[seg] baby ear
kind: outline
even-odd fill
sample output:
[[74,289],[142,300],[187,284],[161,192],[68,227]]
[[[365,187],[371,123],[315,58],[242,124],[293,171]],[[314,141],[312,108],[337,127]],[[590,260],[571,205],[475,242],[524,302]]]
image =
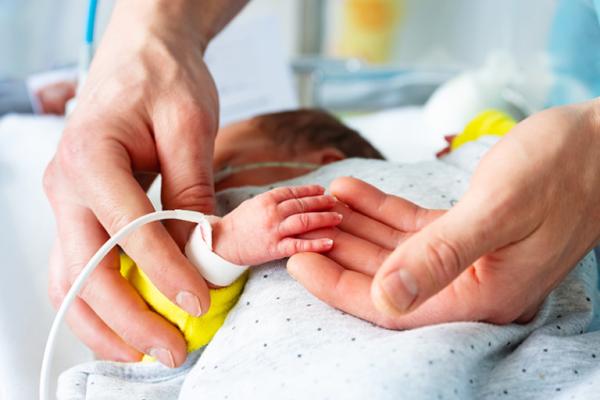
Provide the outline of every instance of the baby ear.
[[309,153],[309,157],[311,161],[317,164],[324,165],[343,160],[346,158],[345,154],[339,150],[333,147],[327,147],[322,149],[312,150]]

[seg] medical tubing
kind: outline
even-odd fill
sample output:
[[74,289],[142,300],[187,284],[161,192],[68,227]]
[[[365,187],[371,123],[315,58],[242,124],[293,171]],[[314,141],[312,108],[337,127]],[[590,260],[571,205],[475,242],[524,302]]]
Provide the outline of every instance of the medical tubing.
[[151,213],[142,216],[129,223],[112,236],[94,255],[85,266],[80,273],[67,293],[60,306],[52,324],[48,337],[44,351],[40,376],[40,400],[50,400],[50,363],[54,356],[54,349],[58,331],[69,308],[75,299],[84,283],[90,275],[97,267],[106,255],[124,238],[138,228],[149,223],[170,219],[198,223],[202,223],[205,218],[204,214],[195,211],[185,210],[165,210]]
[[96,16],[97,12],[98,0],[90,0],[88,4],[88,11],[86,27],[85,34],[85,43],[91,45],[94,41],[95,32]]
[[89,0],[88,7],[88,12],[86,22],[84,41],[80,48],[79,61],[79,65],[78,67],[79,71],[77,93],[79,93],[86,79],[89,68],[93,57],[94,49],[95,33],[96,19],[98,4],[98,0]]

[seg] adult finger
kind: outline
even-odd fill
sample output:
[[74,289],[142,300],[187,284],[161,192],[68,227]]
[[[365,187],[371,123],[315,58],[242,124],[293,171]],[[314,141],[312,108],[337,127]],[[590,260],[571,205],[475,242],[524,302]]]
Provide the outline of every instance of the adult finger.
[[467,196],[448,212],[412,236],[399,246],[383,264],[375,277],[373,285],[373,298],[376,305],[383,311],[389,314],[402,314],[414,309],[445,287],[456,278],[468,267],[485,254],[505,245],[512,240],[519,239],[513,230],[513,225],[505,223],[510,217],[502,207],[495,206],[492,199],[482,200],[476,196]]
[[[90,281],[82,293],[82,297],[113,331],[117,333],[126,342],[139,351],[156,358],[162,363],[170,368],[183,364],[187,355],[185,341],[179,331],[165,319],[151,310],[126,279],[121,276],[119,272],[108,269],[100,269],[94,273]],[[106,297],[112,300],[106,302]]]
[[299,236],[300,238],[305,239],[328,238],[333,240],[334,244],[327,256],[345,268],[354,271],[373,277],[384,261],[389,256],[390,251],[369,241],[368,241],[334,228],[335,229],[321,229],[306,233]]
[[348,177],[341,177],[333,181],[330,186],[331,193],[344,203],[354,210],[359,212],[373,219],[402,232],[413,232],[421,229],[432,221],[438,218],[444,212],[439,210],[430,210],[419,206],[409,201],[396,196],[386,194],[373,186],[356,178]]
[[143,353],[128,344],[103,322],[91,308],[81,298],[76,298],[72,305],[70,310],[66,317],[67,322],[77,337],[101,359],[106,360],[125,362],[134,362],[140,360]]
[[[187,105],[181,102],[163,102],[153,117],[158,161],[160,165],[162,178],[161,197],[162,204],[165,209],[182,209],[199,211],[210,215],[214,209],[214,190],[212,164],[212,157],[218,118],[218,107],[217,102],[215,98],[211,109],[204,109],[193,103]],[[166,221],[165,226],[180,248],[184,247],[194,224],[178,221]],[[210,92],[205,95],[211,97]]]
[[[87,304],[81,298],[76,297],[66,316],[66,320],[72,330],[96,355],[102,359],[127,362],[138,361],[142,354],[129,345],[107,326]],[[53,308],[58,309],[65,297],[70,287],[71,283],[65,275],[64,262],[58,240],[53,247],[50,258],[48,291]]]
[[352,209],[343,203],[339,202],[331,210],[337,212],[343,216],[342,222],[337,226],[340,230],[359,238],[370,241],[375,244],[391,251],[404,239],[406,233],[389,226]]
[[281,237],[292,236],[311,231],[323,228],[332,227],[340,223],[343,218],[341,214],[333,212],[310,212],[306,213],[296,214],[285,219],[279,226],[278,232]]
[[281,216],[286,217],[296,214],[308,212],[321,211],[330,209],[336,202],[334,197],[327,195],[321,195],[317,196],[314,196],[290,199],[282,202],[277,207]]
[[333,245],[333,241],[327,238],[307,239],[285,238],[278,243],[277,253],[282,257],[288,257],[294,254],[305,252],[315,252],[317,253],[329,251]]
[[[377,245],[391,251],[414,233],[399,230],[361,213],[338,201],[331,211],[339,213],[343,215],[342,221],[338,227],[341,230],[356,237],[361,238]],[[427,210],[432,220],[442,215],[445,211],[431,210]],[[402,219],[402,214],[397,217]]]
[[326,303],[345,312],[387,328],[394,329],[408,329],[438,323],[463,320],[467,318],[478,319],[469,315],[469,308],[463,306],[456,294],[454,288],[450,287],[413,312],[405,315],[390,315],[377,308],[373,302],[370,294],[372,283],[372,277],[356,271],[346,269],[328,257],[313,253],[303,253],[292,256],[288,261],[287,265],[288,273],[314,295]]
[[[91,274],[79,295],[110,330],[114,332],[128,345],[140,352],[154,356],[165,365],[173,367],[182,363],[186,356],[186,344],[181,334],[174,326],[157,314],[151,311],[135,290],[121,275],[118,250],[114,249],[105,258],[95,271]],[[69,207],[67,210],[61,209],[56,213],[63,257],[63,268],[70,286],[83,267],[108,237],[91,212],[82,208]],[[98,321],[87,319],[87,325],[83,320],[78,323],[79,333],[89,333],[90,328],[89,323],[96,324]],[[102,349],[104,345],[97,344],[96,349]],[[102,337],[96,337],[93,341],[99,341]],[[72,223],[75,217],[78,223]]]
[[272,198],[276,203],[281,203],[287,200],[292,200],[301,198],[306,197],[323,195],[326,189],[319,185],[302,185],[300,186],[289,186],[277,188],[263,194],[264,196],[268,196]]
[[[373,305],[369,294],[372,277],[352,270],[347,269],[325,256],[313,253],[301,253],[291,257],[287,263],[288,272],[309,291],[327,304],[363,319],[371,321],[379,325],[385,325],[382,315]],[[342,294],[351,294],[347,297]]]
[[[75,157],[74,165],[68,165],[71,178],[78,187],[84,202],[90,206],[93,213],[79,212],[72,213],[73,207],[63,207],[57,214],[57,220],[62,221],[67,228],[79,225],[89,227],[97,231],[102,229],[97,225],[96,218],[111,236],[132,220],[154,210],[147,196],[133,176],[129,153],[119,142],[108,141],[95,144],[94,150],[87,149]],[[191,315],[197,316],[208,310],[210,302],[207,286],[197,270],[187,259],[162,224],[152,223],[142,227],[132,233],[120,243],[125,252],[143,269],[154,284],[164,295]],[[75,237],[73,243],[89,246],[83,239]],[[95,240],[95,245],[99,247],[103,241]],[[79,171],[85,171],[85,175],[81,175]],[[64,211],[67,215],[59,215]]]

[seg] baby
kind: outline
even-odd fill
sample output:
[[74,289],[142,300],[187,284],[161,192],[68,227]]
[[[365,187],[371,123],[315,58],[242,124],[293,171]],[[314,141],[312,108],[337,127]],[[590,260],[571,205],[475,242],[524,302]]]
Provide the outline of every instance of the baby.
[[[214,163],[216,191],[251,185],[260,186],[301,176],[321,166],[348,158],[362,158],[383,159],[382,155],[368,142],[357,133],[324,111],[306,109],[262,115],[226,126],[219,131],[215,144]],[[342,221],[342,214],[330,211],[337,201],[333,197],[324,194],[325,189],[317,184],[293,187],[281,187],[266,192],[244,202],[222,218],[211,217],[213,252],[230,263],[238,265],[258,265],[302,252],[326,252],[334,246],[332,240],[323,237],[299,238],[298,236],[318,229],[334,227]],[[188,351],[193,351],[207,344],[222,324],[228,312],[235,304],[244,286],[246,274],[227,287],[211,289],[211,308],[201,317],[191,317],[161,294],[126,255],[121,257],[121,271],[153,309],[180,328],[188,344]]]
[[216,185],[215,190],[220,191],[228,188],[252,185],[259,186],[296,177],[320,166],[347,158],[361,158],[384,159],[381,153],[355,131],[346,126],[329,113],[314,109],[303,109],[262,115],[226,126],[219,131],[215,144],[214,164]]

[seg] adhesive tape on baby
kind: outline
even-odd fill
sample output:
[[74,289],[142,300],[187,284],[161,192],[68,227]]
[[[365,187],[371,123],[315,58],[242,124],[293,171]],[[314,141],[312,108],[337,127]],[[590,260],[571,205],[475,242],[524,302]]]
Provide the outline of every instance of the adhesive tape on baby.
[[200,222],[194,229],[185,247],[185,252],[187,257],[198,269],[205,280],[215,285],[222,286],[228,286],[237,280],[248,268],[248,266],[241,266],[230,262],[222,258],[213,252],[212,243],[212,227],[208,216],[204,221]]

